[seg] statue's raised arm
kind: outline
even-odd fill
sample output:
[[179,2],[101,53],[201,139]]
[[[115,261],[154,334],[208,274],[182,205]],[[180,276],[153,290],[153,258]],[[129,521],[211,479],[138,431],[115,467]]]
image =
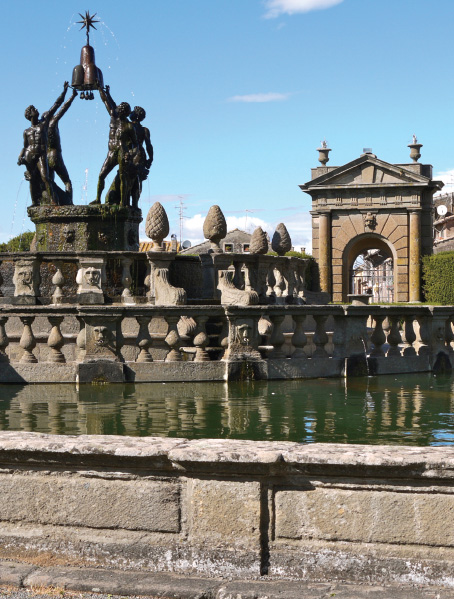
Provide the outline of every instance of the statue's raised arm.
[[109,86],[106,86],[106,91],[98,84],[97,86],[101,99],[106,107],[107,110],[112,117],[116,117],[116,106],[112,99],[110,95]]
[[59,95],[57,99],[50,109],[42,115],[42,120],[49,121],[55,114],[59,108],[62,104],[65,98],[69,84],[66,80],[63,86],[63,92]]

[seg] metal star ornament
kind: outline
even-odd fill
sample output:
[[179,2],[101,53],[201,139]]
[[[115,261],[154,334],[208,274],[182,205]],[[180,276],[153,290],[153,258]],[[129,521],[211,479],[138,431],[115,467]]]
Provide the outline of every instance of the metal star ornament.
[[85,28],[86,28],[87,44],[88,46],[89,44],[89,35],[90,27],[96,30],[94,23],[99,23],[100,21],[99,20],[95,20],[97,13],[90,15],[89,11],[85,11],[85,16],[79,12],[79,16],[83,19],[82,20],[77,22],[82,24],[81,30]]

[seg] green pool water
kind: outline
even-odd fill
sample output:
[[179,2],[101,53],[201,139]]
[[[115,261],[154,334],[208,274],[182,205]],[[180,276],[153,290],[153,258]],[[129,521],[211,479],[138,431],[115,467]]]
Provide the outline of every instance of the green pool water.
[[428,374],[414,374],[352,379],[329,379],[235,383],[162,383],[90,386],[56,385],[0,385],[0,430],[31,431],[58,434],[108,434],[136,436],[160,436],[198,438],[227,438],[261,440],[282,440],[302,442],[332,442],[369,444],[454,445],[454,377],[438,377]]

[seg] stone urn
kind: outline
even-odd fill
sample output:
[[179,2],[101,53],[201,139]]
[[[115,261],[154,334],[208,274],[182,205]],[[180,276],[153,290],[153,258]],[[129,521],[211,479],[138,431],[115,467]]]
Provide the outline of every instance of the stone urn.
[[146,217],[145,230],[146,235],[153,241],[152,251],[157,252],[163,251],[162,242],[169,233],[169,221],[165,210],[159,202],[155,202],[150,209]]
[[268,251],[268,240],[266,234],[261,227],[257,227],[254,231],[251,237],[250,244],[250,254],[260,254],[265,255]]
[[277,225],[274,235],[272,239],[272,249],[280,256],[284,256],[287,252],[291,250],[292,245],[290,236],[285,225],[281,223]]
[[226,236],[227,230],[226,222],[223,214],[219,206],[213,205],[209,210],[203,225],[203,229],[204,237],[211,242],[211,253],[222,253],[222,250],[219,245],[220,240]]

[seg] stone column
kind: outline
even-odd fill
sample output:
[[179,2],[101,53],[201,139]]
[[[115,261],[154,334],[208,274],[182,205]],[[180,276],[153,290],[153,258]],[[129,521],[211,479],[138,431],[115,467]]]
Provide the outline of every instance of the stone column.
[[319,262],[320,284],[320,290],[323,292],[331,293],[331,238],[330,215],[329,213],[319,213]]
[[409,217],[409,302],[416,302],[420,301],[420,288],[421,266],[421,220],[420,211],[411,211]]

